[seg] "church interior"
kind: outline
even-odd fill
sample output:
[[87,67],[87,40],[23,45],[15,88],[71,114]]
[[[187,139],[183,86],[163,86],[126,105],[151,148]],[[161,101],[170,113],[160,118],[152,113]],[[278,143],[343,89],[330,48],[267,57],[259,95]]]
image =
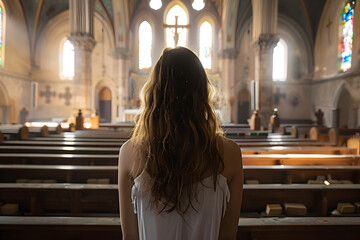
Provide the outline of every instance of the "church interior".
[[117,165],[119,148],[130,136],[136,115],[140,113],[140,92],[164,48],[187,47],[197,55],[216,91],[213,103],[226,135],[242,148],[244,171],[244,195],[237,239],[327,239],[356,239],[360,231],[360,2],[353,0],[0,0],[0,239],[7,239],[95,239],[121,239],[117,186]]
[[[176,28],[179,40],[178,45],[187,47],[199,55],[210,79],[218,91],[215,105],[223,123],[247,123],[253,111],[260,106],[260,116],[264,112],[265,123],[270,115],[273,107],[277,107],[282,123],[309,124],[316,120],[315,112],[320,108],[324,114],[324,124],[329,127],[336,126],[358,127],[358,96],[360,81],[357,76],[359,43],[357,36],[359,26],[356,12],[360,10],[353,6],[354,16],[351,35],[351,43],[341,35],[344,25],[342,19],[344,1],[279,0],[264,7],[255,5],[263,2],[214,0],[204,1],[126,1],[96,0],[88,11],[87,15],[80,15],[79,6],[69,4],[69,0],[43,1],[2,1],[0,91],[0,123],[22,123],[29,121],[58,119],[69,121],[75,117],[78,109],[82,109],[87,120],[96,109],[100,116],[100,122],[113,123],[132,121],[140,104],[139,93],[151,70],[165,47],[174,47],[174,29],[164,25],[175,25],[175,15],[179,15],[178,24],[187,28]],[[259,81],[264,82],[257,97],[252,88]],[[343,51],[348,54],[346,58],[342,57]]]

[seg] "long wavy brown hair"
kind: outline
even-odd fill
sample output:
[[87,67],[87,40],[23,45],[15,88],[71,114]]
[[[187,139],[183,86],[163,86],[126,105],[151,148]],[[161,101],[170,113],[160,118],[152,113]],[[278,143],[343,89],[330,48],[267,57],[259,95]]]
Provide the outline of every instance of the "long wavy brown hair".
[[174,210],[183,215],[192,204],[192,202],[196,196],[196,188],[203,178],[212,175],[214,189],[216,189],[217,175],[223,171],[224,166],[219,135],[223,135],[218,118],[212,105],[213,86],[208,79],[200,61],[196,55],[187,48],[179,47],[172,49],[165,49],[153,69],[149,79],[145,84],[141,93],[141,113],[136,120],[132,140],[140,151],[140,157],[133,170],[131,175],[136,176],[145,170],[151,178],[151,193],[152,201],[156,206],[159,213],[163,211],[170,212]]

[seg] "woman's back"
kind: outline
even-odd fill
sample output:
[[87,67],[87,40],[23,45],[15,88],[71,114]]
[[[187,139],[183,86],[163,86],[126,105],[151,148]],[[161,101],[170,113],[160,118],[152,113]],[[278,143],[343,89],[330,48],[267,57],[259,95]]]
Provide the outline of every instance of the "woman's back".
[[218,239],[221,220],[225,213],[226,205],[230,198],[230,194],[225,176],[218,175],[216,190],[213,187],[212,175],[204,179],[197,185],[196,198],[191,207],[187,210],[183,216],[179,215],[176,211],[159,213],[150,202],[150,188],[149,183],[151,180],[147,173],[144,172],[134,180],[134,184],[132,188],[132,199],[134,206],[134,211],[137,215],[138,222],[139,236],[140,240],[149,239],[168,239],[179,240],[183,239],[194,240],[207,240]]
[[[124,238],[130,237],[135,239],[144,234],[151,239],[157,239],[156,235],[162,226],[170,227],[171,236],[177,236],[183,232],[200,235],[205,232],[211,227],[215,228],[213,235],[232,237],[236,234],[237,224],[240,210],[242,191],[242,172],[241,153],[239,147],[233,142],[223,137],[219,122],[212,105],[212,86],[197,56],[187,48],[176,48],[174,49],[165,49],[153,69],[149,79],[145,84],[142,90],[142,96],[141,113],[135,123],[134,131],[130,140],[122,146],[119,159],[119,184],[120,214]],[[139,200],[134,202],[137,208],[138,216],[131,212],[131,193],[134,189],[133,197]],[[229,210],[222,219],[228,196],[226,188],[230,191]],[[217,207],[222,212],[214,211],[208,216],[209,211]],[[166,216],[165,224],[158,221],[162,216]],[[129,181],[138,177],[137,182]],[[185,222],[192,228],[186,228]],[[193,222],[200,222],[200,227]],[[174,229],[174,222],[179,223]],[[191,238],[187,234],[184,239]],[[190,216],[186,222],[186,216]],[[199,214],[195,215],[196,210]],[[213,221],[217,224],[212,225]]]

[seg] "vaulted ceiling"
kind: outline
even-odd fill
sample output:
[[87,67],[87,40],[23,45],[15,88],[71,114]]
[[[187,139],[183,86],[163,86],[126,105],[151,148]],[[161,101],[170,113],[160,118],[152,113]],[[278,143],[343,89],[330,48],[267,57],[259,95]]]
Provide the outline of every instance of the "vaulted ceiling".
[[[41,32],[45,27],[48,22],[54,17],[59,14],[69,9],[69,0],[19,0],[23,10],[25,19],[26,21],[29,39],[30,42],[32,55],[34,51],[37,41]],[[95,10],[107,20],[113,27],[113,17],[112,0],[95,0]]]
[[[29,38],[33,51],[37,40],[41,32],[49,21],[58,14],[69,9],[69,0],[17,0],[21,3],[26,21]],[[299,24],[312,42],[314,42],[322,11],[327,0],[279,0],[279,13],[292,19]],[[95,0],[95,10],[107,21],[114,27],[114,12],[112,0]],[[240,29],[247,19],[251,18],[252,15],[251,0],[239,0],[237,19],[238,29]],[[140,5],[149,0],[128,0],[129,16],[133,14]],[[221,17],[224,0],[206,0],[217,9]]]
[[[327,0],[279,0],[278,5],[279,14],[281,14],[293,20],[302,27],[304,31],[312,42],[312,44],[315,42],[316,34],[320,19],[322,11],[324,7]],[[237,20],[238,24],[238,32],[247,19],[251,18],[252,16],[251,0],[240,0],[238,10],[238,16]]]

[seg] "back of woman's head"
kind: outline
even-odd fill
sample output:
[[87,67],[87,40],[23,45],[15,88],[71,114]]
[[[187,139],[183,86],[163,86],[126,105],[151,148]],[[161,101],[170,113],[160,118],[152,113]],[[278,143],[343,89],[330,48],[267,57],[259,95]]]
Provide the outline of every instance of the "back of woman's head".
[[180,47],[172,49],[165,49],[162,55],[154,67],[149,79],[142,89],[142,110],[136,123],[132,138],[141,153],[140,162],[136,165],[144,168],[135,170],[135,175],[144,170],[149,174],[152,180],[151,187],[152,199],[156,206],[161,202],[160,212],[164,210],[171,211],[176,209],[181,215],[188,209],[195,196],[197,183],[209,173],[214,176],[214,188],[216,184],[216,178],[223,168],[223,162],[220,152],[217,135],[221,133],[218,120],[211,105],[212,87],[198,58],[193,52],[185,48]]

